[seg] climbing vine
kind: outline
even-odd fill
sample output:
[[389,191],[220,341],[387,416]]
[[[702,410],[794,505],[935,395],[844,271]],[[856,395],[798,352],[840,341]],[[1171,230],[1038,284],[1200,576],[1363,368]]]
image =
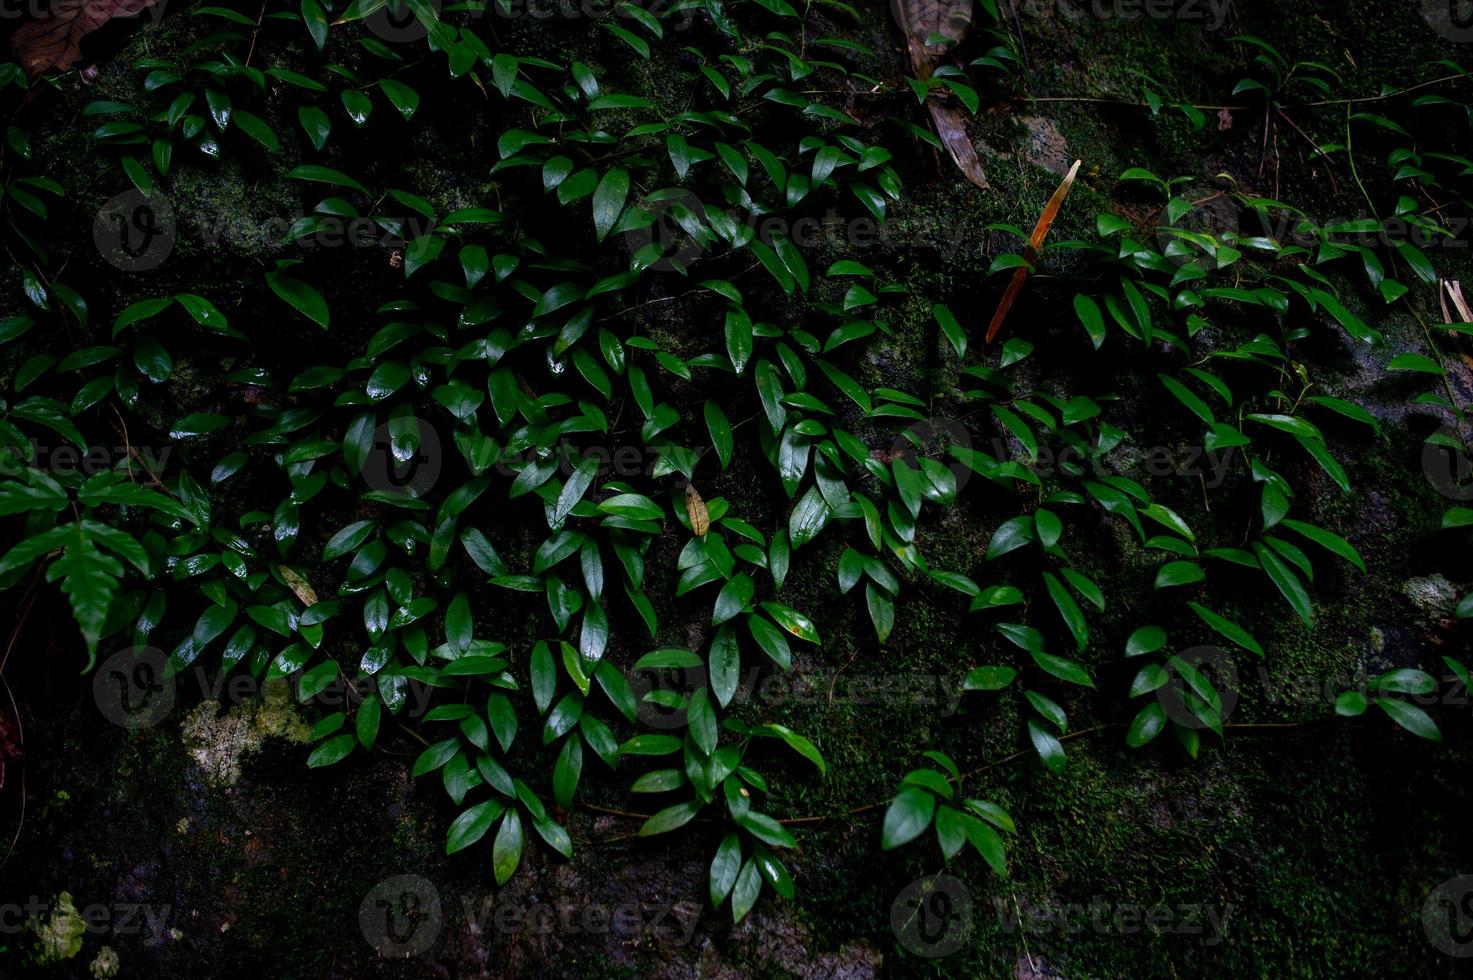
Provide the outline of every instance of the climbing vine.
[[[989,277],[1033,271],[1026,289],[1060,296],[1078,321],[1070,358],[1120,352],[1157,395],[1153,416],[1127,417],[1106,374],[1084,391],[1063,390],[1034,328],[1015,312],[988,345],[995,279],[934,297],[833,241],[808,243],[802,229],[828,212],[885,224],[905,209],[905,179],[936,163],[927,100],[970,114],[1025,95],[1015,35],[985,2],[987,54],[969,61],[947,53],[929,77],[882,82],[876,49],[822,32],[861,18],[849,5],[705,0],[660,10],[622,2],[602,21],[604,65],[552,59],[487,4],[302,2],[183,10],[188,44],[134,63],[134,95],[84,109],[109,192],[128,196],[117,269],[141,268],[158,244],[154,221],[194,168],[252,167],[298,209],[244,297],[140,274],[113,296],[47,244],[46,223],[88,204],[33,161],[24,122],[53,83],[6,64],[0,78],[12,111],[3,153],[5,237],[23,310],[0,320],[4,370],[0,512],[18,542],[0,556],[0,588],[46,579],[64,593],[91,661],[103,647],[161,647],[171,674],[204,662],[266,680],[289,679],[303,704],[344,683],[356,696],[315,716],[308,767],[350,766],[399,726],[424,743],[411,772],[445,788],[447,852],[487,850],[498,884],[515,874],[531,836],[571,857],[568,815],[611,786],[646,801],[638,833],[657,836],[695,822],[719,828],[708,896],[741,921],[766,889],[792,898],[796,815],[772,811],[774,779],[825,779],[824,732],[800,732],[737,699],[745,672],[790,673],[796,660],[824,656],[824,603],[861,603],[879,646],[906,627],[906,591],[938,593],[1000,643],[958,669],[980,710],[1015,699],[1021,742],[1058,773],[1082,698],[1105,700],[1135,749],[1169,731],[1193,758],[1223,729],[1221,690],[1183,651],[1210,641],[1271,659],[1257,623],[1316,620],[1316,575],[1333,563],[1368,569],[1317,502],[1352,491],[1346,460],[1383,432],[1364,406],[1322,393],[1315,353],[1345,343],[1438,386],[1418,399],[1453,420],[1429,444],[1462,453],[1465,413],[1445,383],[1444,348],[1473,318],[1429,315],[1445,292],[1428,244],[1452,237],[1438,202],[1465,199],[1473,163],[1376,110],[1468,115],[1460,66],[1438,86],[1336,109],[1337,74],[1241,37],[1250,73],[1226,96],[1309,140],[1318,159],[1360,187],[1371,215],[1325,221],[1205,174],[1162,177],[1138,167],[1080,178],[1118,205],[1069,224],[1093,233],[1030,250],[1021,226],[991,225]],[[882,850],[934,833],[948,862],[970,846],[1003,875],[1014,819],[947,755],[932,749],[883,804]],[[910,392],[869,360],[913,309],[926,314],[955,384]],[[1406,699],[1441,683],[1423,670],[1396,669],[1336,703],[1346,716],[1375,705],[1405,730],[1438,739],[1433,717]],[[1150,479],[1133,448],[1180,441],[1231,457],[1202,501]],[[451,139],[473,146],[492,184],[437,186],[384,151]],[[987,512],[986,546],[970,567],[942,568],[926,558],[928,528],[964,504]],[[87,448],[117,436],[125,456],[91,474],[47,468],[34,454],[41,443]],[[1363,312],[1370,303],[1406,312],[1423,326],[1426,347],[1389,356]],[[785,590],[789,572],[834,541],[833,590],[820,601]],[[1077,556],[1102,536],[1147,572],[1145,583],[1087,573]],[[1172,108],[1199,130],[1209,113],[1144,78],[1141,111]],[[204,357],[222,370],[220,387],[183,405],[180,370]],[[321,245],[357,235],[392,246],[380,267]],[[1323,144],[1297,130],[1298,99],[1335,113]],[[1106,635],[1095,620],[1114,604],[1138,617],[1124,636]],[[458,107],[474,100],[497,130],[464,132]],[[163,465],[132,450],[162,435],[181,450]],[[310,337],[289,354],[263,340],[262,318],[278,319],[272,338]],[[699,613],[699,629],[679,639],[669,609]],[[1135,673],[1126,686],[1103,684],[1117,656]],[[433,692],[422,717],[405,711],[413,688]],[[1451,509],[1450,531],[1473,525],[1466,508]],[[679,85],[644,85],[653,64]],[[1171,685],[1185,710],[1172,712],[1158,693]]]

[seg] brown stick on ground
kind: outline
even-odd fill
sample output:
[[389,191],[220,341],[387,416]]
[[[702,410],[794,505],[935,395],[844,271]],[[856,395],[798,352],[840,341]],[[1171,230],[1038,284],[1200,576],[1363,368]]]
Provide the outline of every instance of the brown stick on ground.
[[1020,291],[1029,269],[1036,259],[1047,233],[1071,187],[1082,162],[1077,160],[1047,203],[1033,231],[1023,256],[1028,265],[1017,268],[990,323],[984,343],[991,343]]

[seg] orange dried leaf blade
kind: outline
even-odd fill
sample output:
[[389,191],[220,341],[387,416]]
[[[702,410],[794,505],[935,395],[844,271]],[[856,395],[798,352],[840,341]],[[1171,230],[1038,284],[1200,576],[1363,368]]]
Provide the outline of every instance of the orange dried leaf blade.
[[154,4],[157,0],[54,0],[50,9],[35,20],[21,25],[15,30],[11,40],[12,51],[29,76],[34,78],[48,70],[68,68],[81,58],[81,39],[116,18],[135,16]]
[[[1033,231],[1022,258],[1032,266],[1051,226],[1072,186],[1082,161],[1077,160],[1047,203]],[[984,343],[989,343],[993,340],[1022,287],[1028,271],[1028,267],[1021,267],[1016,270],[990,323]]]

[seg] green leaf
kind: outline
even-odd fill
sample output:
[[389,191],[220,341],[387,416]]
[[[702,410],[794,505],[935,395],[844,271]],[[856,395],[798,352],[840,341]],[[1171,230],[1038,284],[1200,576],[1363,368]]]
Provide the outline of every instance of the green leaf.
[[795,550],[812,540],[826,525],[832,512],[816,483],[804,495],[795,506],[789,518],[789,529],[790,547]]
[[494,842],[492,858],[494,878],[498,885],[503,885],[511,878],[520,862],[523,848],[523,831],[520,818],[516,810],[511,810],[506,813]]
[[1106,329],[1102,313],[1097,303],[1091,298],[1082,294],[1076,294],[1074,301],[1074,308],[1079,321],[1084,327],[1095,349],[1100,349],[1106,337]]
[[330,316],[326,301],[316,289],[299,279],[276,272],[266,273],[266,281],[275,294],[324,330],[328,329]]
[[1078,649],[1082,651],[1087,647],[1089,638],[1088,626],[1081,609],[1062,583],[1052,573],[1044,572],[1044,580],[1051,599],[1073,635]]
[[1167,389],[1184,405],[1195,415],[1210,427],[1217,423],[1209,406],[1187,387],[1169,375],[1160,372],[1157,377]]
[[1156,652],[1164,647],[1167,639],[1167,633],[1158,626],[1150,625],[1138,629],[1131,634],[1127,641],[1125,652],[1125,657],[1132,657]]
[[1030,719],[1027,723],[1027,729],[1035,750],[1048,769],[1056,773],[1062,772],[1066,764],[1066,758],[1062,744],[1058,738]]
[[629,173],[622,168],[613,168],[601,178],[593,195],[593,216],[597,240],[602,242],[617,221],[623,210],[629,188]]
[[1155,582],[1155,588],[1159,589],[1163,588],[1183,585],[1203,581],[1206,576],[1201,567],[1192,562],[1181,561],[1167,563],[1159,570]]
[[639,836],[648,837],[675,830],[689,822],[701,811],[702,805],[699,801],[691,800],[669,807],[656,813],[644,822],[639,831]]
[[754,595],[755,586],[750,576],[743,573],[734,576],[722,588],[716,600],[712,615],[712,625],[718,625],[727,621],[746,610]]
[[1401,727],[1422,738],[1435,742],[1441,742],[1442,736],[1436,724],[1421,708],[1398,699],[1382,697],[1376,699],[1374,703],[1379,707]]
[[[1362,572],[1366,572],[1366,566],[1355,548],[1342,537],[1318,527],[1294,519],[1283,519],[1282,525],[1298,533],[1338,556],[1352,563]],[[1470,519],[1473,519],[1473,512],[1470,512]],[[1444,527],[1448,526],[1444,519]]]
[[815,626],[809,618],[796,610],[776,602],[766,601],[760,605],[773,619],[789,633],[801,639],[814,643],[821,642]]
[[752,735],[777,737],[801,756],[814,764],[822,775],[827,776],[827,765],[816,746],[806,737],[781,724],[774,723],[753,727]]
[[1396,356],[1387,364],[1387,369],[1391,371],[1403,371],[1442,375],[1443,371],[1441,364],[1431,358],[1418,353],[1408,352]]
[[902,789],[890,804],[884,817],[881,836],[882,849],[889,850],[909,842],[921,835],[930,825],[934,815],[936,803],[935,798],[929,791],[916,786],[910,786]]
[[1255,541],[1251,547],[1264,571],[1283,595],[1291,607],[1307,625],[1312,625],[1312,605],[1307,593],[1297,576],[1276,552]]
[[348,188],[364,194],[368,193],[367,189],[356,180],[334,169],[317,165],[301,165],[287,173],[286,177],[314,182],[318,182]]
[[964,683],[964,690],[994,691],[1004,689],[1010,685],[1017,675],[1016,671],[1012,668],[999,666],[983,666],[972,669],[966,676]]
[[[111,604],[119,586],[124,568],[117,559],[101,551],[80,521],[68,530],[65,551],[46,568],[47,582],[61,582],[61,590],[69,598],[73,616],[87,645],[89,662],[85,670],[92,666]],[[218,619],[224,619],[217,630],[206,637],[206,642],[224,629],[235,616],[236,606],[232,601],[225,607],[211,607],[200,620],[212,627]],[[197,624],[196,636],[203,632]]]
[[751,634],[762,650],[780,667],[785,670],[789,668],[791,661],[790,647],[782,633],[765,619],[757,614],[750,614],[746,620]]
[[740,652],[734,631],[730,627],[722,626],[712,641],[709,653],[709,673],[711,688],[721,706],[726,707],[735,695],[740,683]]
[[491,826],[505,811],[505,806],[497,800],[487,800],[462,812],[451,824],[447,833],[446,854],[453,854],[479,841],[489,830]]
[[354,735],[342,734],[329,739],[316,747],[308,757],[307,764],[309,768],[323,767],[335,764],[350,754],[353,750],[355,742]]
[[933,316],[944,334],[955,350],[959,358],[963,357],[966,351],[967,343],[967,335],[950,310],[944,304],[935,304],[932,310]]
[[744,918],[755,904],[760,892],[763,880],[754,860],[749,859],[743,867],[737,878],[732,894],[732,907],[733,923],[739,923]]
[[1023,547],[1035,540],[1034,521],[1031,516],[1019,516],[1004,522],[994,533],[989,542],[986,555],[988,561]]
[[1082,667],[1074,661],[1038,650],[1031,650],[1030,654],[1038,665],[1047,672],[1069,683],[1092,688],[1096,685]]
[[209,329],[219,332],[228,332],[228,319],[210,301],[200,296],[188,293],[175,295],[174,299],[179,302],[197,323]]
[[420,103],[420,97],[417,91],[405,84],[394,79],[384,78],[379,81],[380,87],[406,121],[412,119]]
[[1195,602],[1188,601],[1188,606],[1208,625],[1220,634],[1243,648],[1260,656],[1265,656],[1263,649],[1249,633],[1236,623]]
[[601,459],[597,454],[592,454],[583,460],[569,478],[558,497],[552,519],[554,524],[562,522],[582,498],[594,481]]
[[1126,741],[1130,747],[1139,747],[1153,740],[1164,728],[1168,719],[1163,706],[1158,702],[1153,701],[1139,711],[1131,723],[1127,732]]
[[724,471],[729,465],[733,455],[734,444],[731,426],[724,412],[716,401],[708,399],[704,405],[704,416],[713,447]]
[[709,893],[713,907],[719,907],[731,892],[737,880],[742,863],[740,841],[737,834],[728,832],[724,837],[714,856],[710,867],[709,880]]
[[[964,825],[968,840],[998,876],[1007,877],[1005,849],[1002,839],[994,829],[981,821],[967,815]],[[968,801],[975,805],[975,801]]]

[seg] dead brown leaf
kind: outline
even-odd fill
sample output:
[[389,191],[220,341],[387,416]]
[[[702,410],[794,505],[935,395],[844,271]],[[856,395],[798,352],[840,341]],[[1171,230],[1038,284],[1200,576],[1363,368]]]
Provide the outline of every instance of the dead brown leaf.
[[956,165],[971,182],[983,190],[991,188],[966,129],[966,119],[961,110],[954,106],[945,105],[933,99],[928,101],[928,108],[936,130]]
[[[1049,229],[1072,186],[1082,161],[1076,160],[1066,176],[1048,201],[1034,229],[1022,257],[1030,266],[1034,263]],[[1025,266],[1016,269],[990,323],[984,343],[990,343],[994,338],[1021,289],[1029,268]]]
[[[960,42],[970,25],[972,13],[972,0],[895,0],[893,7],[895,18],[906,34],[907,49],[912,68],[917,78],[928,79],[948,46],[943,44],[927,46],[926,41],[937,34],[954,44]],[[982,189],[991,189],[966,129],[966,116],[956,107],[930,97],[926,103],[934,127],[955,163],[968,179]]]
[[1451,298],[1462,322],[1467,323],[1473,323],[1473,313],[1463,295],[1459,281],[1443,280],[1442,284],[1446,292],[1443,302],[1444,322],[1453,323],[1446,304],[1446,298]]
[[20,25],[11,37],[12,51],[29,76],[34,78],[49,70],[62,70],[71,66],[82,57],[80,47],[83,38],[115,18],[135,16],[153,5],[158,0],[53,0],[50,9],[36,19]]
[[304,605],[309,607],[317,603],[318,599],[310,583],[302,576],[290,567],[282,565],[279,569],[285,582],[298,598],[302,601]]
[[692,484],[687,483],[685,489],[685,507],[692,531],[697,536],[703,536],[709,531],[710,521],[707,507],[702,497]]

